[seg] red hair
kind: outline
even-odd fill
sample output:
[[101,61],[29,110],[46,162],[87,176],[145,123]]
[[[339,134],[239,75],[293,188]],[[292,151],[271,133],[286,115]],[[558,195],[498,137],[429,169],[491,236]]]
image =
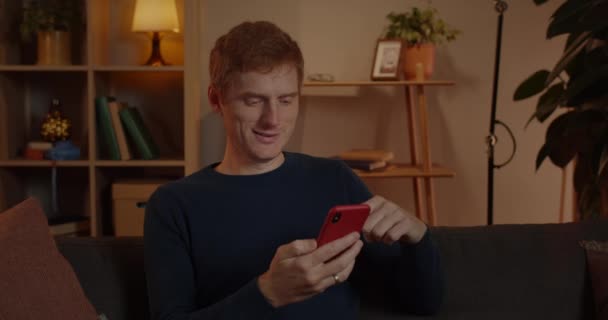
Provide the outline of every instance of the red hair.
[[234,27],[226,34],[218,38],[210,54],[209,70],[212,85],[223,93],[230,85],[234,74],[252,71],[269,72],[279,65],[290,64],[296,68],[298,76],[298,83],[302,84],[304,63],[301,51],[297,43],[285,32],[272,23],[264,21],[245,22]]

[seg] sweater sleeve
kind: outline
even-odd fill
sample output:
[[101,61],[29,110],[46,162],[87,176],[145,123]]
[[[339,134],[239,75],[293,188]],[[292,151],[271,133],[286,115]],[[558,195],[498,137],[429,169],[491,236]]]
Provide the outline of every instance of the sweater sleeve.
[[259,289],[255,278],[250,281],[231,295],[211,305],[202,307],[198,306],[196,301],[197,293],[196,281],[195,277],[196,273],[193,266],[190,247],[187,220],[179,208],[177,200],[166,187],[161,187],[152,196],[146,206],[144,229],[144,245],[145,267],[151,316],[152,320],[177,320],[188,319],[192,320],[203,319],[207,320],[218,319],[265,319],[275,310],[265,299]]
[[[384,301],[391,301],[398,309],[402,309],[408,313],[423,315],[433,314],[437,312],[440,306],[443,294],[443,275],[441,267],[439,252],[432,239],[430,231],[428,230],[418,243],[410,245],[403,245],[397,242],[390,246],[380,243],[365,243],[356,263],[355,269],[351,276],[351,281],[360,290],[363,297],[378,298],[380,292],[390,295]],[[344,166],[343,173],[348,200],[352,203],[359,203],[367,201],[372,195],[363,182],[350,168]]]

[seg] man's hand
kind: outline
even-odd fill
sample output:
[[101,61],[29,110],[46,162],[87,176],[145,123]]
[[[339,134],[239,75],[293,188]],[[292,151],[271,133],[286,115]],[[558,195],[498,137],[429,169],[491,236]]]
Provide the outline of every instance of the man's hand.
[[346,280],[349,276],[354,266],[355,260],[363,245],[358,233],[352,233],[344,237],[317,248],[316,240],[312,239],[294,241],[278,248],[272,261],[269,270],[258,278],[258,285],[265,298],[275,307],[280,307],[292,303],[304,300],[323,292],[329,287]]
[[424,235],[427,229],[426,225],[412,214],[403,210],[395,204],[379,196],[375,196],[364,203],[370,205],[370,214],[363,227],[363,235],[367,241],[378,242],[382,242],[390,245],[397,241],[406,244],[418,243]]

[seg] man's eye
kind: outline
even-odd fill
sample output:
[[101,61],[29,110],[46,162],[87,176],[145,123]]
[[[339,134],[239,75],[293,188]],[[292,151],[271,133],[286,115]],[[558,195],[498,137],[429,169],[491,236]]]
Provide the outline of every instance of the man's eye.
[[283,98],[278,101],[283,105],[290,105],[292,103],[293,99],[293,98],[289,97],[291,98]]
[[262,99],[258,98],[245,98],[245,104],[248,105],[257,105],[261,103],[262,103]]

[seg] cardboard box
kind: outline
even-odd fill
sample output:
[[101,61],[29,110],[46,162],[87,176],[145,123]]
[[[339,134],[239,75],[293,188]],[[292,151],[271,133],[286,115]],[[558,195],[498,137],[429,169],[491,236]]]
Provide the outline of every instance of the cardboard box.
[[123,181],[112,184],[113,214],[113,220],[115,236],[143,236],[143,230],[145,210],[145,206],[149,198],[158,187],[168,182],[168,180],[135,180],[131,181]]

